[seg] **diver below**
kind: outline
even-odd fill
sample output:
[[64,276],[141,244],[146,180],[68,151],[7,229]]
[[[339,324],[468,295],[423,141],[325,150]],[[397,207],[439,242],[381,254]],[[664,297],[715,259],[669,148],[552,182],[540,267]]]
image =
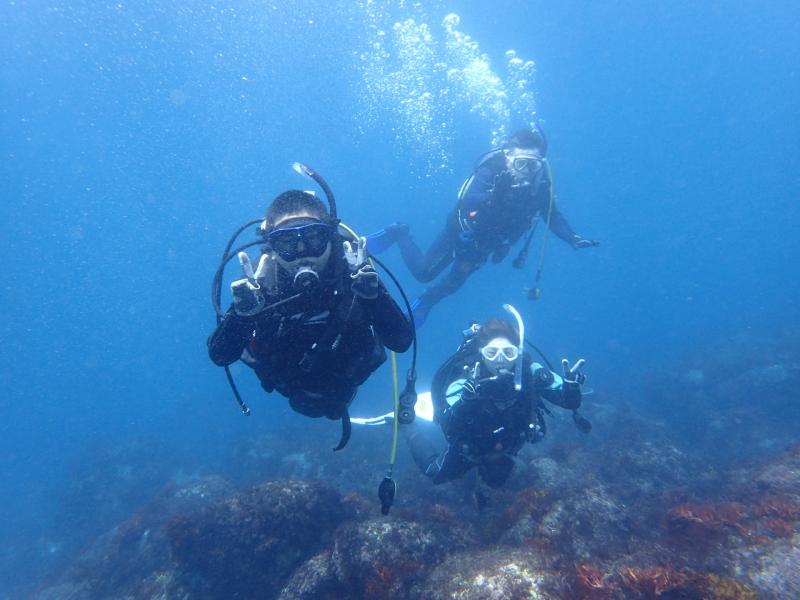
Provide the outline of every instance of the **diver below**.
[[[435,374],[431,390],[434,421],[438,423],[447,441],[447,448],[439,450],[434,440],[435,431],[432,424],[418,418],[408,429],[407,439],[415,464],[437,485],[459,478],[475,467],[480,479],[491,488],[500,488],[506,481],[514,468],[514,458],[526,442],[535,443],[543,439],[546,433],[544,414],[550,412],[544,402],[572,411],[575,424],[587,434],[592,424],[578,413],[582,400],[581,386],[586,380],[581,368],[586,361],[579,359],[571,368],[566,358],[562,362],[562,376],[534,361],[523,349],[524,329],[521,317],[511,305],[505,305],[518,321],[518,330],[505,320],[493,319],[482,325],[474,325],[465,332],[465,340],[455,354],[446,360]],[[485,497],[479,490],[476,495],[480,508]]]

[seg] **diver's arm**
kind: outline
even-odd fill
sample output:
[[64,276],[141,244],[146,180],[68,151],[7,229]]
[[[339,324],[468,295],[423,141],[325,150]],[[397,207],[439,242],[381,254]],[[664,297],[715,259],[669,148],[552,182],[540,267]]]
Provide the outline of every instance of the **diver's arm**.
[[219,366],[228,366],[240,358],[242,353],[252,336],[254,325],[252,320],[238,315],[230,308],[207,341],[209,356],[214,363]]
[[408,318],[385,288],[380,281],[378,295],[372,299],[359,298],[371,324],[380,337],[381,342],[388,348],[396,352],[405,352],[410,347],[413,337],[411,324]]
[[539,364],[534,362],[530,368],[531,373],[533,377],[534,388],[539,395],[550,403],[565,409],[574,410],[580,407],[582,398],[580,383],[565,381],[562,377]]
[[575,233],[568,221],[560,210],[555,197],[552,197],[552,206],[550,191],[551,182],[547,179],[540,187],[535,200],[537,204],[537,210],[543,219],[547,222],[549,212],[549,228],[555,235],[567,243],[574,249],[580,249],[599,245],[599,241],[587,239]]
[[549,228],[555,235],[569,244],[574,246],[574,240],[578,237],[559,208],[555,197],[551,191],[552,183],[546,175],[539,186],[534,199],[536,210],[546,224],[549,216]]
[[559,209],[557,204],[554,199],[552,210],[552,213],[550,217],[550,230],[558,237],[574,247],[576,242],[580,238],[574,231],[562,213]]

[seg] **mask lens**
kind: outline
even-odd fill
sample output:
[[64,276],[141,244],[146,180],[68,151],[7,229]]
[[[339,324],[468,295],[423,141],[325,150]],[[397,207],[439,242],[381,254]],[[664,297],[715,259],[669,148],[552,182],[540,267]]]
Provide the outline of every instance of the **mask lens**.
[[[272,249],[279,254],[282,259],[289,261],[304,257],[317,257],[323,254],[332,236],[332,227],[323,223],[315,223],[293,228],[279,229],[269,233],[267,237]],[[302,250],[298,249],[302,240],[303,246]]]
[[503,353],[508,360],[513,361],[517,359],[518,353],[518,348],[513,346],[507,346],[503,348]]
[[499,348],[492,346],[487,346],[483,348],[482,347],[481,351],[484,357],[488,360],[493,360],[498,356]]
[[533,174],[539,171],[542,166],[541,160],[533,157],[523,157],[514,157],[513,164],[513,168],[520,173]]
[[518,356],[518,348],[514,346],[506,346],[502,347],[492,346],[487,346],[481,349],[481,353],[486,360],[493,361],[498,360],[501,356],[510,361],[514,361]]

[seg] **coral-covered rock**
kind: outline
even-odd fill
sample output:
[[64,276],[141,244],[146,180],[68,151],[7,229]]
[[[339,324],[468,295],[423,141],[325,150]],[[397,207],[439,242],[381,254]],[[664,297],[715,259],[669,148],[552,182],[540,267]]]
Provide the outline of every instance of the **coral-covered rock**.
[[460,599],[467,600],[542,599],[555,599],[561,597],[556,590],[561,587],[560,577],[545,568],[535,552],[520,550],[501,549],[497,550],[457,553],[452,555],[436,568],[426,582],[419,597],[431,600]]
[[790,539],[777,541],[761,547],[751,548],[742,548],[733,553],[732,561],[742,573],[741,578],[747,581],[759,593],[759,597],[763,599],[775,599],[800,598],[800,535],[796,535]]
[[326,550],[310,559],[295,571],[278,596],[278,600],[340,600],[351,596],[346,583],[340,581],[338,574],[331,559],[331,550]]
[[465,549],[472,541],[466,532],[457,527],[452,528],[439,523],[407,521],[396,518],[388,519],[380,517],[342,527],[337,533],[332,559],[339,580],[345,583],[353,597],[378,598],[410,598],[419,597],[414,591],[423,581],[426,575],[451,552]]
[[296,481],[273,481],[257,485],[225,498],[197,513],[177,516],[166,525],[173,556],[193,588],[200,594],[206,593],[217,598],[253,598],[256,589],[261,599],[276,596],[282,585],[295,569],[323,548],[334,529],[349,515],[336,489],[318,482]]
[[97,600],[122,597],[139,598],[184,597],[187,593],[179,579],[169,551],[169,544],[165,531],[165,523],[177,514],[199,510],[210,502],[230,492],[230,484],[217,477],[209,477],[178,485],[168,484],[156,498],[90,545],[56,581],[44,586],[35,597],[45,600],[60,600],[67,597],[76,600]]
[[547,541],[549,547],[557,549],[558,553],[576,562],[610,558],[617,554],[627,552],[631,537],[626,507],[602,485],[595,484],[576,493],[555,500],[541,517],[526,515],[501,539],[508,543],[520,544],[538,539]]

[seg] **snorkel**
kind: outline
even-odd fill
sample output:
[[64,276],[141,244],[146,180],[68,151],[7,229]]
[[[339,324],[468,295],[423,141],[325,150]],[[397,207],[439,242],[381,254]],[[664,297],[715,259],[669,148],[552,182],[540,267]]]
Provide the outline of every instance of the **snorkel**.
[[520,391],[522,387],[523,356],[524,332],[524,323],[520,314],[511,304],[503,304],[503,308],[514,317],[517,323],[519,341],[517,362],[514,379],[515,390]]
[[310,167],[300,162],[294,162],[292,165],[293,170],[299,174],[306,176],[312,179],[318,184],[325,194],[329,207],[330,218],[334,226],[338,225],[338,217],[335,198],[331,189],[323,177]]
[[[228,242],[217,270],[212,281],[212,304],[217,315],[218,321],[226,315],[221,306],[221,292],[224,270],[227,264],[242,251],[252,247],[264,244],[264,237],[267,225],[265,219],[260,218],[249,221],[237,229]],[[329,214],[328,223],[337,228],[339,222],[334,194],[324,178],[312,168],[302,163],[296,162],[291,165],[293,170],[298,173],[314,180],[324,192],[329,208]],[[245,230],[254,225],[259,225],[257,232],[260,237],[232,250],[236,241]]]

